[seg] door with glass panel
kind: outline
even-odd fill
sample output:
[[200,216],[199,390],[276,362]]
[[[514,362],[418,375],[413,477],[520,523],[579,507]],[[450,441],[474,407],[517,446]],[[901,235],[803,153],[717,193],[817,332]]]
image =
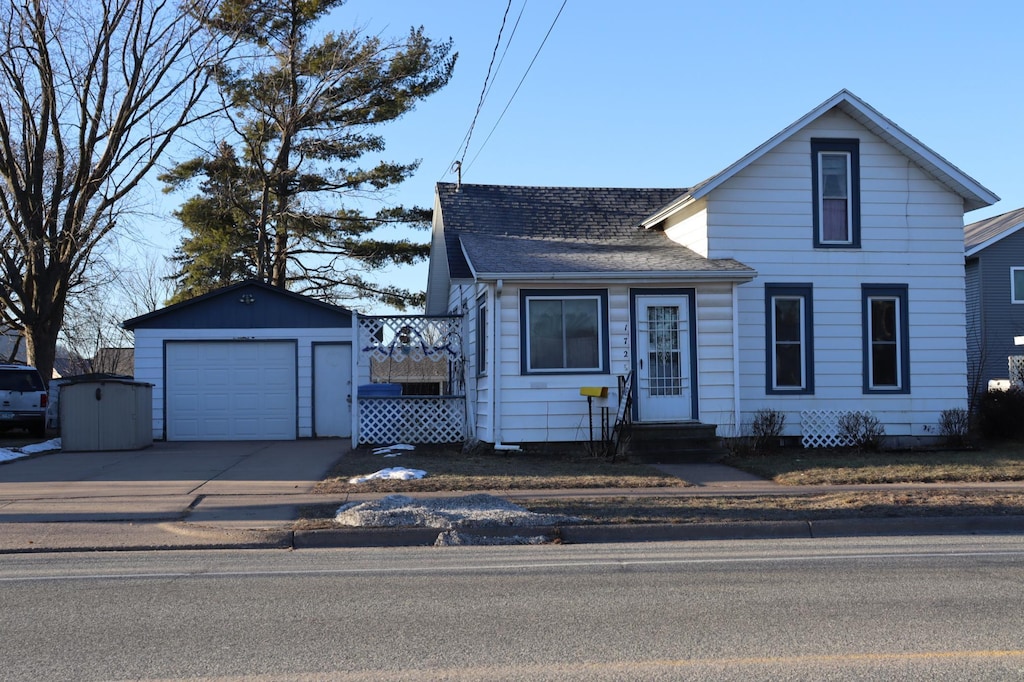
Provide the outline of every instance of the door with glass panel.
[[689,301],[686,295],[642,295],[635,297],[636,342],[636,393],[638,420],[644,422],[661,422],[687,420],[692,418],[690,363]]

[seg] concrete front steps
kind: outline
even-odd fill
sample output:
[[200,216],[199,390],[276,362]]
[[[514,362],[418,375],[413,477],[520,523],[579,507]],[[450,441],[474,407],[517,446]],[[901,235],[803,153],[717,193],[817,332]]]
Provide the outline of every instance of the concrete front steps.
[[629,456],[644,462],[664,463],[713,462],[727,454],[716,434],[717,425],[688,421],[673,423],[632,423],[628,451]]

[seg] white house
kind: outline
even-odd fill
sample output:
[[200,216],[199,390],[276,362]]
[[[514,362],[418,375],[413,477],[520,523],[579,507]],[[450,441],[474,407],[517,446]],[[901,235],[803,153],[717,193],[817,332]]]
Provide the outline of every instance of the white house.
[[963,213],[995,203],[998,197],[845,89],[718,174],[688,189],[615,189],[438,184],[436,194],[427,297],[427,314],[466,313],[467,389],[471,436],[496,444],[586,440],[589,430],[587,401],[579,394],[582,387],[608,387],[595,406],[617,408],[619,377],[633,374],[633,420],[639,424],[700,423],[717,425],[719,436],[739,435],[761,407],[785,413],[787,436],[803,435],[803,414],[868,409],[896,439],[935,436],[941,410],[967,407]]

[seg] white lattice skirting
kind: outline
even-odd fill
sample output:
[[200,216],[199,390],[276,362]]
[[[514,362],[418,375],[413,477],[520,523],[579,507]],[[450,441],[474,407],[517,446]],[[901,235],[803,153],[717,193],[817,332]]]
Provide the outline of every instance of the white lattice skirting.
[[398,443],[421,444],[457,443],[465,439],[465,399],[460,397],[407,396],[387,398],[358,398],[359,428],[358,445],[381,445]]
[[870,415],[870,411],[820,410],[801,411],[802,444],[804,448],[818,448],[849,447],[855,444],[849,439],[840,434],[838,422],[843,415],[858,412],[866,416]]
[[1019,385],[1024,382],[1024,356],[1008,356],[1008,369],[1011,385]]

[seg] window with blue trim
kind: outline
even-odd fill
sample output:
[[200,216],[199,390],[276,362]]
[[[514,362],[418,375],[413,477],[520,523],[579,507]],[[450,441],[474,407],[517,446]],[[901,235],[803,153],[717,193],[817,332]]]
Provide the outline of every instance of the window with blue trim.
[[888,285],[862,284],[864,347],[864,391],[870,393],[907,393],[910,389],[909,357],[908,290],[907,285]]
[[523,290],[521,294],[523,372],[531,373],[607,372],[607,293],[603,291],[535,291]]
[[814,246],[820,248],[856,248],[860,246],[860,204],[859,139],[830,139],[816,138],[811,140],[812,190],[812,208],[814,231]]
[[766,284],[765,290],[766,312],[766,387],[768,394],[812,394],[814,390],[813,361],[813,313],[812,286],[808,284]]

